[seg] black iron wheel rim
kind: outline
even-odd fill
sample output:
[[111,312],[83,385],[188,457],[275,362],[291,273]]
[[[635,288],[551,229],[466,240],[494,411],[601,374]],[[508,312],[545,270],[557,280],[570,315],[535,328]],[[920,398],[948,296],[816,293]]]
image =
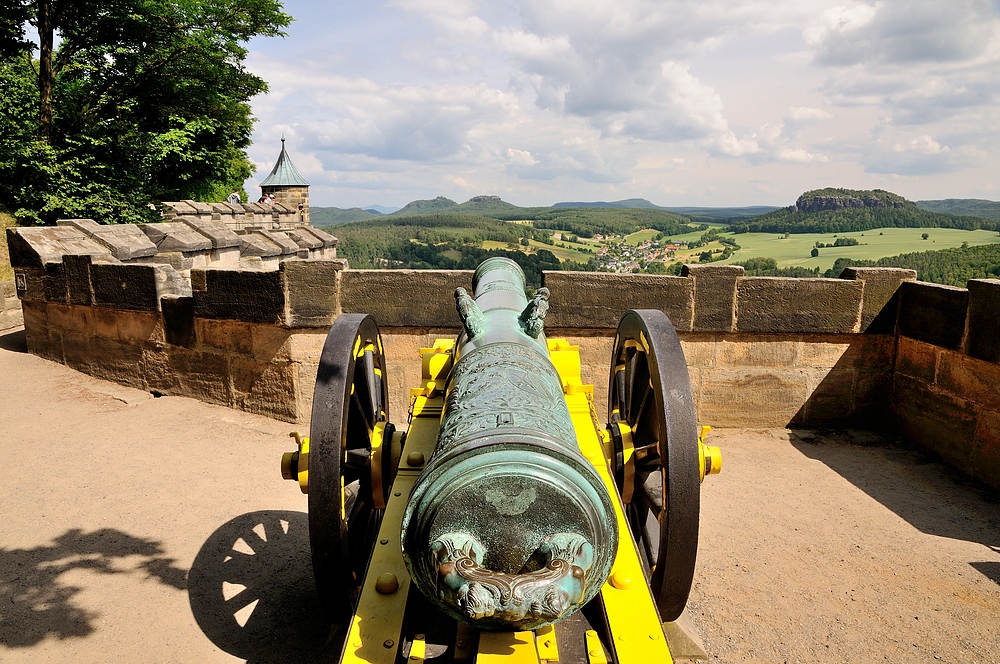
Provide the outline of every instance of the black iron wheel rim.
[[[687,601],[693,581],[697,550],[700,497],[697,425],[688,370],[676,331],[666,315],[657,310],[631,310],[622,317],[616,336],[609,383],[609,420],[613,428],[620,421],[630,426],[636,462],[632,498],[626,512],[662,621],[671,621],[679,617]],[[625,474],[619,465],[615,473],[619,491],[623,489]]]
[[385,359],[377,326],[370,315],[346,314],[339,317],[329,331],[321,356],[315,388],[310,431],[309,469],[309,527],[313,569],[318,591],[325,610],[335,622],[347,622],[353,613],[381,520],[382,510],[377,509],[372,498],[371,467],[371,432],[376,423],[388,421],[388,388],[385,379]]

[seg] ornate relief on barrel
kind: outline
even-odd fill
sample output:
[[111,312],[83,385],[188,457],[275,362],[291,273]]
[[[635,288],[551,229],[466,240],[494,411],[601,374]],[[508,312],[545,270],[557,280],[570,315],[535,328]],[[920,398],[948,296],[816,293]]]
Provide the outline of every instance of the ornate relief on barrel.
[[535,431],[565,442],[575,442],[575,432],[561,392],[561,380],[549,361],[533,349],[514,343],[497,343],[489,345],[489,352],[475,351],[461,358],[453,369],[439,436],[439,449],[445,449],[473,435],[503,427],[513,427]]

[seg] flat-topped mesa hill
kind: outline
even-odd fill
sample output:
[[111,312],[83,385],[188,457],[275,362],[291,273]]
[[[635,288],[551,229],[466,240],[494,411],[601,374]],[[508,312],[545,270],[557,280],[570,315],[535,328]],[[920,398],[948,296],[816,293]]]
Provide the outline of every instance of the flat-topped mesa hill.
[[915,207],[915,203],[906,200],[901,196],[879,189],[863,191],[835,188],[826,188],[805,192],[798,198],[792,209],[803,212],[818,212],[830,210],[834,211],[861,208],[883,209],[892,208],[900,209],[907,205]]
[[1000,221],[973,216],[961,216],[927,210],[897,194],[882,190],[854,190],[838,188],[825,188],[804,192],[794,204],[750,219],[734,220],[730,227],[734,233],[754,232],[783,233],[837,233],[863,231],[881,228],[943,228],[1000,230]]

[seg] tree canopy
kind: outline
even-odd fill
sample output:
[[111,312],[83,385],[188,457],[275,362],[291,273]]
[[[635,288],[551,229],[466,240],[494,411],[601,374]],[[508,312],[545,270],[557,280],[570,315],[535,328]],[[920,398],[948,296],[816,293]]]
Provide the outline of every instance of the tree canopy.
[[[246,41],[256,36],[282,36],[291,19],[276,0],[0,0],[0,165],[0,202],[23,223],[49,223],[62,217],[89,217],[105,222],[135,222],[150,218],[149,204],[162,200],[221,200],[253,173],[246,151],[254,122],[248,100],[268,89],[264,80],[245,69]],[[28,28],[37,31],[37,44]]]

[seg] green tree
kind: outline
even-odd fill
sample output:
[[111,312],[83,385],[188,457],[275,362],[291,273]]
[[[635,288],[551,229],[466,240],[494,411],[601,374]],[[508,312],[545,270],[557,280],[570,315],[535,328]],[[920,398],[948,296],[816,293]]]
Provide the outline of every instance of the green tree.
[[811,257],[815,257],[814,258],[819,256],[819,250],[817,247],[813,247],[810,253]]
[[[0,0],[0,122],[0,194],[21,222],[46,223],[65,216],[87,216],[104,222],[137,221],[150,217],[149,203],[167,199],[221,200],[252,173],[247,153],[253,122],[248,99],[267,90],[265,82],[245,69],[246,42],[254,36],[279,36],[291,20],[276,0],[109,0]],[[27,37],[27,25],[38,31],[37,46]]]
[[921,238],[924,240],[930,239],[929,238],[929,234],[925,232],[921,234]]

